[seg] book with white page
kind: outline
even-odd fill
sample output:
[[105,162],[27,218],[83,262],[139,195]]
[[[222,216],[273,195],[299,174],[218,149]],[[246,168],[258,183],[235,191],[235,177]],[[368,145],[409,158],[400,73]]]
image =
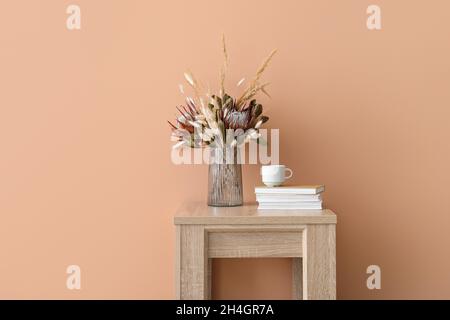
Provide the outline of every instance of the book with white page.
[[273,201],[269,201],[267,202],[259,202],[259,204],[275,205],[286,206],[318,206],[322,204],[322,201],[293,201],[285,202]]
[[318,201],[322,200],[322,195],[320,194],[313,195],[291,194],[256,194],[256,200],[259,202],[290,202],[295,201],[293,202],[302,201]]
[[291,186],[269,187],[263,186],[255,187],[255,193],[260,195],[264,194],[276,194],[283,195],[287,194],[292,195],[315,195],[320,193],[324,191],[324,185],[309,185],[307,186]]
[[279,203],[273,204],[267,203],[259,204],[258,209],[263,209],[282,210],[286,209],[291,210],[289,209],[296,210],[301,210],[306,209],[321,210],[322,208],[322,202],[320,202],[316,204],[311,204],[305,205],[307,204],[302,204],[296,203],[298,204]]
[[291,206],[295,207],[310,206],[319,206],[323,205],[321,200],[319,201],[282,201],[284,202],[276,201],[258,201],[259,205],[263,205],[280,206]]

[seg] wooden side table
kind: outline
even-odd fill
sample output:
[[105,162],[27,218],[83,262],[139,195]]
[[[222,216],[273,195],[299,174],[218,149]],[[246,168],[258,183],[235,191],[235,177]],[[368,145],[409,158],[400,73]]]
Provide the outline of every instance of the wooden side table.
[[336,215],[330,210],[257,210],[257,205],[246,205],[238,207],[210,207],[203,203],[187,203],[176,214],[174,220],[176,227],[176,291],[177,299],[211,299],[211,258],[243,258],[286,257],[293,258],[293,299],[336,299],[335,239]]

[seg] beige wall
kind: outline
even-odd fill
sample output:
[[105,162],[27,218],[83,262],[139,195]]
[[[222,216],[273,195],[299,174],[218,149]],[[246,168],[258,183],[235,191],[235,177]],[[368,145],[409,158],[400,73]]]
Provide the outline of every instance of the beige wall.
[[[69,32],[65,26],[66,8],[72,1],[36,1],[3,0],[0,21],[0,298],[173,298],[174,230],[171,216],[181,201],[206,198],[207,167],[203,166],[174,166],[170,160],[169,130],[166,121],[174,116],[174,106],[183,102],[177,87],[187,66],[201,79],[216,84],[220,62],[220,34],[226,32],[232,69],[228,84],[231,88],[242,76],[250,76],[264,56],[274,47],[280,50],[264,78],[271,82],[272,100],[263,99],[271,117],[268,128],[281,128],[281,161],[295,170],[295,183],[324,183],[327,187],[325,203],[339,215],[337,242],[338,298],[450,298],[450,230],[450,150],[449,146],[450,62],[450,3],[446,1],[379,0],[187,1],[77,0],[82,10],[82,30]],[[257,297],[289,298],[290,265],[287,260],[242,261],[215,262],[215,298]],[[65,268],[72,263],[82,267],[82,291],[68,291],[65,286]],[[365,268],[372,263],[382,267],[382,291],[369,291],[365,286]],[[365,26],[367,5],[381,5],[383,30],[369,32]],[[245,200],[254,200],[253,187],[258,181],[258,166],[244,167]]]

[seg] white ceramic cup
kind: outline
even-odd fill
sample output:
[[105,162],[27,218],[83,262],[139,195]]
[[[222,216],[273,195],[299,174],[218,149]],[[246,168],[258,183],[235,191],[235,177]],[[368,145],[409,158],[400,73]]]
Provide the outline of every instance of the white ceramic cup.
[[[263,183],[268,187],[272,187],[281,186],[285,181],[293,176],[293,171],[289,168],[284,165],[267,165],[261,167],[261,174]],[[288,173],[288,175],[285,174]]]

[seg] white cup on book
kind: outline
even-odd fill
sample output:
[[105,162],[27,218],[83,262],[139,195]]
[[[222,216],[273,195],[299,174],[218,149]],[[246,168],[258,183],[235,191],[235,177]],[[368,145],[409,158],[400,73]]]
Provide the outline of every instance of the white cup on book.
[[261,171],[262,181],[266,186],[271,187],[281,186],[285,181],[293,176],[293,171],[289,168],[284,165],[267,165],[261,167]]

